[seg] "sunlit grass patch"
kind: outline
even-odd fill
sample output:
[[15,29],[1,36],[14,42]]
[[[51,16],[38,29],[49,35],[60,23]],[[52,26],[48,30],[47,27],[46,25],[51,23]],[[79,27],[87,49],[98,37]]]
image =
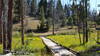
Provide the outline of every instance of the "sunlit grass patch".
[[3,47],[1,43],[0,46],[0,55],[3,51]]
[[[42,42],[42,41],[39,37],[35,37],[31,35],[33,34],[27,35],[29,34],[25,34],[25,39],[24,37],[25,42],[24,40],[25,44],[26,45],[22,45],[21,42],[21,33],[17,32],[15,32],[13,33],[12,42],[12,51],[16,52],[20,52],[19,53],[24,51],[25,52],[29,53],[29,55],[24,54],[26,55],[24,56],[39,56],[43,55],[48,56],[51,54],[48,54],[45,48],[45,46]],[[2,44],[0,44],[0,54],[2,54],[2,50],[3,52],[2,48],[3,50],[2,45]],[[17,56],[19,55],[18,53]],[[16,54],[15,53],[15,55],[16,55]]]
[[21,44],[21,37],[13,37],[12,46],[12,50],[19,51],[20,52],[22,50],[29,52],[32,52],[33,54],[39,56],[37,55],[41,55],[41,50],[44,49],[44,44],[43,44],[41,39],[38,37],[25,37],[25,42],[24,40],[25,44],[23,47]]
[[[89,42],[87,42],[87,43],[83,45],[84,44],[80,44],[80,40],[78,34],[76,35],[61,35],[49,36],[47,37],[62,45],[69,48],[73,49],[75,51],[80,52],[88,50],[89,48],[95,45],[96,45],[96,39],[95,41],[96,37],[96,34],[94,33],[92,33],[89,38]],[[83,38],[82,37],[82,33],[81,36],[81,41]]]

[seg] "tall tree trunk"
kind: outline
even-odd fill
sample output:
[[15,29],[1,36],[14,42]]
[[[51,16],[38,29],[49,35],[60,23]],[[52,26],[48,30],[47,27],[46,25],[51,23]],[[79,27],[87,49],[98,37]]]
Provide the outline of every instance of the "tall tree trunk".
[[85,44],[86,37],[84,36],[86,36],[85,33],[86,35],[85,29],[86,25],[85,27],[85,22],[83,20],[83,28],[82,26],[83,30],[83,44]]
[[3,52],[6,53],[7,53],[7,25],[8,13],[8,0],[3,0],[3,20],[2,18],[3,22]]
[[13,0],[9,0],[8,5],[8,19],[7,28],[8,26],[7,30],[8,28],[7,33],[7,39],[8,43],[7,46],[7,50],[11,51],[11,47],[12,37],[12,20],[13,22],[12,16],[12,12],[13,4]]
[[2,43],[2,11],[3,5],[2,7],[3,3],[3,0],[0,0],[0,43]]
[[52,33],[54,36],[55,32],[55,28],[54,19],[52,22],[53,25],[52,30],[53,31]]
[[21,20],[21,35],[22,39],[21,37],[22,43],[23,46],[24,44],[24,0],[20,0],[20,6],[21,4],[20,12],[21,16],[20,14]]
[[84,16],[83,23],[83,43],[86,44],[84,43],[88,42],[88,21],[87,23],[88,19],[87,21],[88,14],[87,11],[88,5],[88,1],[87,0],[83,0],[84,12],[83,11]]
[[88,28],[88,24],[86,20],[86,42],[88,42],[88,34],[89,36]]
[[22,42],[22,45],[24,45],[24,22],[22,17],[21,22],[21,28],[22,40],[21,38]]
[[54,2],[56,1],[53,1],[54,4],[52,4],[52,33],[54,36],[55,32],[55,7],[54,9],[55,4]]
[[82,43],[81,38],[81,33],[80,35],[81,28],[80,30],[81,26],[80,23],[81,23],[79,18],[77,19],[78,21],[77,22],[78,28],[78,32],[80,41],[80,45]]
[[87,18],[88,16],[87,12],[87,8],[88,4],[87,6],[87,0],[85,0],[85,11],[86,17],[85,15],[86,19],[86,23],[85,21],[86,28],[85,30],[86,32],[85,36],[86,34],[85,38],[86,36],[86,42],[88,42],[88,25],[87,20],[88,22]]
[[3,52],[4,54],[8,52],[6,51],[7,49],[7,43],[6,40],[7,42],[6,36],[7,38],[6,33],[7,35],[6,30],[6,26],[5,28],[6,23],[4,21],[3,24]]

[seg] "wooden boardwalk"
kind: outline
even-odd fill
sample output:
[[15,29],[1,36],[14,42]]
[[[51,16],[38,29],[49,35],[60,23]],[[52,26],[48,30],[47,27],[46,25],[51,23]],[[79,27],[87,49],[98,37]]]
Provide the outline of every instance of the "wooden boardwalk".
[[0,55],[1,56],[12,56],[12,53],[9,53],[5,55]]
[[46,46],[48,47],[53,54],[55,56],[77,56],[68,50],[57,44],[52,41],[51,40],[44,37],[41,37],[41,38]]

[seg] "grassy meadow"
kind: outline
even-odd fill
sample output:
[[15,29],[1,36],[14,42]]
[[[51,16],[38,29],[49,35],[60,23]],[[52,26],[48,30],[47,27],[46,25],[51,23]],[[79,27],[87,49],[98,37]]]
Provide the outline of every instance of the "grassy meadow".
[[[93,28],[90,29],[89,36],[89,40],[86,44],[82,45],[84,44],[80,43],[80,39],[77,31],[77,27],[75,26],[73,26],[73,29],[68,29],[72,27],[71,26],[67,26],[62,28],[57,28],[59,29],[55,30],[55,34],[57,35],[50,35],[52,34],[52,26],[49,31],[44,33],[34,33],[36,32],[25,33],[25,39],[24,37],[25,41],[25,45],[23,46],[21,43],[21,33],[17,30],[20,30],[20,23],[17,24],[16,23],[13,27],[13,31],[12,44],[12,51],[14,51],[23,52],[24,50],[24,53],[28,53],[28,55],[26,54],[24,55],[27,56],[34,56],[32,55],[37,56],[51,56],[47,51],[45,47],[45,46],[42,41],[39,37],[35,37],[35,36],[39,36],[43,35],[46,36],[44,35],[49,35],[51,36],[47,36],[47,38],[51,39],[56,42],[75,51],[81,54],[81,56],[92,56],[98,54],[100,51],[99,51],[95,49],[100,49],[100,45],[96,43],[97,37],[96,30]],[[29,25],[25,26],[26,31],[28,29],[33,29],[33,30],[37,28],[37,26],[39,23],[40,22],[36,20],[32,20],[30,17],[30,20],[27,20],[32,22],[30,23],[26,23]],[[2,55],[2,46],[0,43],[0,52]],[[17,55],[15,54],[14,54],[15,56],[19,56],[19,55],[21,56],[18,52]],[[82,37],[82,32],[81,35],[81,41],[83,40]],[[35,24],[36,23],[38,24]]]
[[[25,39],[24,37],[25,41],[25,45],[23,46],[21,43],[21,35],[20,37],[21,34],[17,32],[14,32],[12,40],[12,51],[14,51],[19,52],[13,55],[15,56],[21,56],[24,52],[25,54],[25,56],[39,56],[43,55],[48,56],[48,55],[45,48],[44,44],[43,44],[41,39],[38,37],[34,37],[33,38],[32,33],[28,34],[25,34]],[[0,45],[0,53],[2,53],[2,45]],[[16,55],[16,54],[17,54],[18,55]],[[24,56],[24,55],[23,54],[23,56]]]
[[[80,39],[78,34],[74,35],[61,35],[63,34],[59,35],[53,35],[55,36],[51,35],[53,36],[48,36],[47,38],[51,39],[56,42],[62,45],[63,46],[67,47],[81,54],[81,56],[91,56],[99,54],[100,56],[99,52],[100,54],[100,51],[99,50],[95,50],[99,48],[100,48],[100,45],[97,43],[96,38],[97,40],[96,36],[97,38],[96,32],[90,32],[89,41],[85,44],[80,43]],[[81,35],[81,41],[82,39],[82,33]]]

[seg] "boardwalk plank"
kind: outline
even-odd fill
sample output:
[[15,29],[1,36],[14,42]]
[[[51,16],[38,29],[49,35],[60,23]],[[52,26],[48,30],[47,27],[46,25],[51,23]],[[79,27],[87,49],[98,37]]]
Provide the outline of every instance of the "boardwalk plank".
[[46,46],[51,50],[54,55],[55,56],[77,56],[71,52],[70,51],[66,49],[61,46],[60,46],[49,39],[45,38],[46,37],[41,37],[41,38]]

